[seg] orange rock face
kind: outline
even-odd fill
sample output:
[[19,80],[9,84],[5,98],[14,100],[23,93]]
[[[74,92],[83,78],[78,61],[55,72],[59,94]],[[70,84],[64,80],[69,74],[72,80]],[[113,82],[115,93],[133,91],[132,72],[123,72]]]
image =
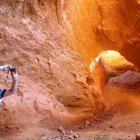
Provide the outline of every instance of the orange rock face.
[[[19,73],[19,87],[18,94],[8,97],[4,101],[1,117],[1,123],[14,123],[22,121],[24,122],[32,120],[32,118],[36,117],[35,122],[43,119],[49,116],[51,118],[57,116],[58,118],[69,117],[73,118],[78,117],[84,118],[92,116],[95,112],[103,108],[102,90],[106,80],[106,76],[102,73],[100,77],[100,71],[103,73],[103,68],[97,67],[98,70],[91,74],[88,68],[93,58],[97,56],[101,52],[107,49],[121,50],[124,44],[131,38],[139,34],[139,3],[134,0],[130,1],[124,0],[103,1],[97,0],[86,0],[70,1],[60,0],[44,1],[46,0],[20,1],[2,0],[0,4],[0,60],[1,64],[9,63],[16,67]],[[135,56],[135,51],[132,51],[133,55]],[[135,59],[133,62],[138,63]]]

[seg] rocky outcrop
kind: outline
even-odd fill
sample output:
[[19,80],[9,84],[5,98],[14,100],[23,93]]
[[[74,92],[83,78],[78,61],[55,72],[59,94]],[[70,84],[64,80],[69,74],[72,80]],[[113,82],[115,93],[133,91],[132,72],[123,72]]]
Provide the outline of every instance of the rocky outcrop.
[[123,88],[130,89],[136,89],[140,88],[140,73],[131,71],[129,71],[125,72],[124,74],[122,74],[119,76],[111,78],[108,83],[111,85]]

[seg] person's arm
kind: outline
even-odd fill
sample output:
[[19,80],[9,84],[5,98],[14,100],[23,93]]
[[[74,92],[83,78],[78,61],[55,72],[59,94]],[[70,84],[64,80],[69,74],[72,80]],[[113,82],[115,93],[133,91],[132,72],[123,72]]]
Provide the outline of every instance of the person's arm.
[[0,66],[0,70],[10,70],[8,69],[12,67],[12,66],[7,64],[6,65]]
[[5,66],[0,66],[0,70],[4,70]]
[[18,78],[17,72],[11,72],[12,80],[12,84],[10,89],[6,89],[6,91],[4,95],[4,97],[14,94],[17,92],[18,80],[17,82]]

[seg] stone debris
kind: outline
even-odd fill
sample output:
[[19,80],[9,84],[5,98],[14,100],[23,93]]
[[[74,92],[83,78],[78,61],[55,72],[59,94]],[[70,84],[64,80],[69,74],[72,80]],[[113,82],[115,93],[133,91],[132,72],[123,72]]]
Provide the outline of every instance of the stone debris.
[[63,129],[60,125],[60,127],[58,127],[58,131],[61,132],[63,131]]
[[[57,136],[50,138],[42,139],[45,140],[78,140],[79,136],[76,132],[75,134],[72,130],[68,130],[70,131],[64,129],[63,127],[59,126],[58,129],[59,134]],[[44,137],[43,136],[43,138],[44,138]]]
[[51,140],[45,136],[44,137],[43,135],[41,140]]
[[87,120],[84,124],[85,127],[87,127],[92,124],[88,121]]
[[110,125],[109,128],[114,128],[114,126],[112,125]]

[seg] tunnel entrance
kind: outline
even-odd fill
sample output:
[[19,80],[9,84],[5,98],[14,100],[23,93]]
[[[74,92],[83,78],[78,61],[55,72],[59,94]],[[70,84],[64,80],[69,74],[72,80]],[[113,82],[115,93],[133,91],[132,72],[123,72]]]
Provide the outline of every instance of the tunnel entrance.
[[[112,104],[118,104],[114,106],[117,107],[122,105],[124,107],[122,111],[121,109],[118,111],[121,111],[125,113],[125,108],[127,112],[128,113],[132,113],[134,110],[134,112],[138,111],[139,114],[139,109],[138,109],[140,106],[139,102],[140,96],[140,77],[139,68],[134,65],[134,64],[130,62],[118,52],[113,50],[106,50],[101,53],[91,62],[90,67],[90,71],[95,74],[97,73],[96,71],[100,71],[98,73],[98,78],[99,77],[104,74],[104,77],[106,77],[106,80],[102,79],[100,79],[100,85],[103,81],[104,83],[105,90],[103,87],[103,96],[105,103],[105,105]],[[102,70],[97,69],[98,65],[100,65]],[[97,76],[93,75],[93,77],[97,77]],[[132,96],[132,101],[131,99]]]
[[[120,87],[130,89],[136,89],[140,87],[140,69],[134,65],[134,64],[130,62],[123,56],[118,52],[113,50],[106,50],[99,54],[91,63],[89,67],[90,67],[90,71],[94,73],[95,70],[96,72],[96,64],[101,65],[102,70],[103,68],[104,73],[107,77],[107,83],[111,85]],[[100,75],[99,76],[100,78]]]

